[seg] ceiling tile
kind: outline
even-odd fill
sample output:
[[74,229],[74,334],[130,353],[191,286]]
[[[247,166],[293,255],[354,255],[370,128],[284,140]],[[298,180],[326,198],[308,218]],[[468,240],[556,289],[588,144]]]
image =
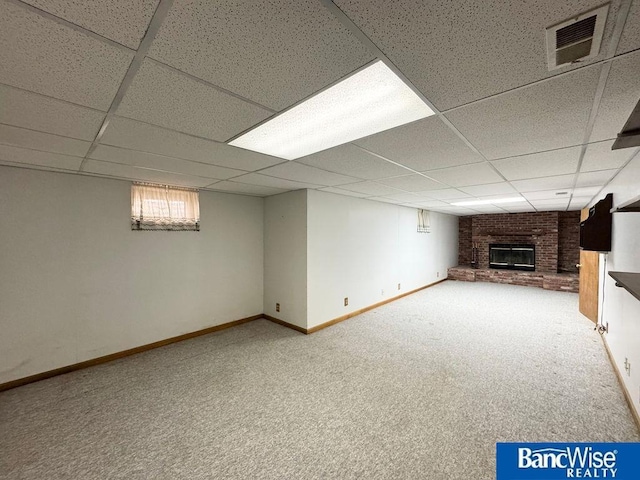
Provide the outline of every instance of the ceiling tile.
[[199,187],[204,187],[212,183],[212,178],[203,178],[164,172],[156,170],[136,167],[131,166],[89,159],[84,163],[83,172],[92,173],[131,180],[143,181],[176,186]]
[[587,196],[585,197],[573,197],[571,200],[569,207],[571,209],[580,209],[586,208],[589,204],[593,196]]
[[375,182],[369,181],[357,183],[341,186],[341,189],[347,190],[367,195],[368,196],[383,196],[395,194],[402,193],[401,191],[392,187]]
[[294,162],[288,162],[262,170],[259,173],[266,175],[281,178],[288,180],[326,186],[334,186],[357,182],[359,179],[325,171],[314,167]]
[[592,197],[599,193],[602,187],[598,186],[593,186],[591,187],[587,187],[575,188],[572,193],[574,197]]
[[[569,198],[572,189],[568,188],[567,189],[555,190],[548,190],[528,192],[521,194],[529,200],[551,200]],[[563,193],[562,195],[558,195],[558,193]]]
[[446,202],[438,200],[420,200],[422,201],[413,202],[413,205],[415,205],[421,208],[428,208],[441,207],[450,206],[450,204]]
[[446,114],[449,119],[461,132],[474,145],[489,159],[498,159],[582,144],[600,72],[600,66],[592,66],[534,85],[503,94],[493,98],[460,108]]
[[497,183],[493,183],[489,184],[472,186],[460,187],[460,190],[469,194],[469,195],[476,196],[514,193],[515,189],[507,182],[501,182]]
[[5,161],[0,158],[0,166],[12,167],[21,168],[25,168],[31,170],[35,170],[55,172],[68,173],[77,173],[73,170],[61,168],[57,168],[52,166],[47,166],[31,164],[27,165],[23,163],[15,162]]
[[98,34],[136,50],[147,29],[149,23],[158,3],[158,0],[112,0],[108,1],[100,0],[79,1],[75,0],[23,0],[24,2]]
[[581,146],[567,148],[526,155],[493,161],[491,162],[507,180],[516,180],[575,173],[577,169],[581,151]]
[[430,198],[438,200],[442,200],[461,199],[470,197],[470,195],[461,191],[457,189],[450,188],[448,189],[433,190],[424,192],[416,192]]
[[105,113],[87,108],[74,105],[48,97],[7,86],[0,85],[0,123],[13,125],[64,136],[93,141],[105,117]]
[[487,184],[499,182],[503,180],[498,173],[495,172],[491,166],[486,163],[467,165],[425,172],[425,174],[441,182],[454,187],[460,187],[474,185]]
[[515,205],[503,205],[502,208],[509,213],[518,213],[533,212],[536,210],[531,205],[527,203],[528,204],[521,204],[517,206]]
[[468,216],[477,214],[479,212],[466,208],[462,207],[442,206],[437,207],[433,207],[428,209],[431,211],[438,212],[451,215],[462,216]]
[[209,178],[223,180],[243,174],[243,171],[225,168],[202,163],[189,161],[166,156],[137,151],[129,150],[123,148],[100,145],[92,152],[90,158],[105,161],[153,169],[182,174]]
[[234,182],[275,188],[285,190],[312,189],[322,186],[321,185],[311,184],[303,182],[299,182],[258,174],[260,173],[251,173],[235,178],[234,177]]
[[563,211],[567,211],[570,209],[566,206],[560,205],[556,206],[544,206],[536,207],[536,211],[539,212],[548,212]]
[[241,100],[149,60],[146,58],[117,111],[118,115],[130,118],[219,141],[224,141],[270,116],[271,112]]
[[[515,192],[508,194],[502,194],[486,195],[475,197],[479,200],[485,200],[489,201],[496,200],[502,200],[506,198],[511,198],[524,199],[523,195],[517,192]],[[499,205],[501,208],[506,205],[514,204],[518,204],[519,202],[510,202],[512,203],[500,204]],[[476,207],[470,206],[472,209]],[[520,202],[521,204],[525,202]]]
[[507,211],[506,210],[500,207],[492,205],[481,205],[479,206],[470,206],[469,208],[479,213],[484,214],[489,214],[504,213]]
[[361,198],[367,197],[370,195],[366,194],[352,191],[346,190],[336,187],[328,187],[319,189],[318,190],[325,192],[327,192],[341,195],[350,196]]
[[544,204],[538,205],[534,204],[535,209],[539,212],[552,211],[566,211],[568,208],[568,202],[564,202],[566,203],[552,204]]
[[284,189],[239,183],[231,181],[222,181],[209,186],[208,189],[226,192],[259,196],[268,196],[286,192],[288,190]]
[[[380,1],[361,0],[334,0],[338,5],[390,59],[441,111],[483,98],[575,68],[567,66],[549,73],[546,60],[544,29],[602,4],[602,0],[578,0],[560,3],[556,0],[541,0],[526,2],[473,2],[462,0],[427,2],[420,0]],[[600,54],[589,62],[600,60],[604,57],[616,15],[617,4],[612,2]]]
[[438,117],[434,116],[422,120],[398,127],[358,140],[353,143],[417,171],[421,171],[480,162],[484,160],[481,156],[474,152]]
[[0,18],[0,63],[3,67],[0,71],[0,82],[60,99],[106,111],[109,107],[117,91],[133,57],[133,53],[127,49],[113,46],[39,15],[27,9],[8,2],[3,2]]
[[256,170],[268,167],[278,163],[283,163],[282,159],[230,146],[226,144],[191,136],[171,130],[125,118],[115,116],[111,120],[101,140],[102,144],[114,145],[136,150],[166,155],[178,158],[248,171]]
[[338,173],[368,180],[373,180],[406,174],[411,172],[404,168],[384,160],[361,149],[351,144],[346,144],[311,155],[297,159],[296,162]]
[[625,23],[623,32],[619,42],[616,54],[619,55],[636,49],[640,47],[640,2],[635,0],[632,4]]
[[530,200],[530,203],[538,208],[540,206],[563,206],[566,208],[570,200],[569,196],[565,196],[564,198],[558,199],[540,199]]
[[542,190],[553,190],[570,189],[573,187],[573,183],[575,179],[575,175],[564,175],[560,176],[546,177],[536,179],[520,180],[512,182],[512,184],[517,191],[522,192],[532,192]]
[[578,178],[576,183],[576,187],[582,187],[603,186],[619,171],[615,169],[598,171],[582,173],[578,174]]
[[0,124],[0,144],[10,145],[43,151],[81,157],[85,156],[92,142],[78,140],[21,128]]
[[78,170],[82,161],[82,158],[71,156],[26,149],[13,146],[4,145],[0,145],[0,160],[4,161],[30,165],[37,165],[58,168],[68,170]]
[[386,197],[379,197],[375,196],[377,197],[368,197],[367,200],[375,201],[385,203],[394,204],[399,205],[406,202],[401,201]]
[[600,170],[620,168],[630,159],[633,153],[630,149],[610,150],[615,140],[603,141],[605,142],[592,143],[588,145],[586,150],[581,168],[581,172],[586,172]]
[[264,105],[280,111],[336,81],[373,59],[362,44],[339,23],[318,0],[284,0],[261,3],[258,9],[254,3],[234,0],[218,0],[214,2],[182,2],[174,4],[156,37],[150,52],[151,57]]
[[410,193],[399,193],[380,197],[371,197],[370,199],[374,200],[387,201],[391,201],[394,203],[413,203],[417,202],[424,201],[424,199],[417,195]]
[[447,186],[437,182],[418,174],[411,174],[413,175],[408,175],[384,179],[379,180],[378,182],[392,187],[411,192],[424,192],[430,190],[439,190]]
[[640,52],[637,52],[613,61],[602,98],[599,106],[590,141],[593,142],[608,139],[614,139],[622,129],[633,109],[637,103],[640,96]]
[[538,206],[535,206],[535,211],[540,212],[557,212],[568,211],[568,206],[566,205],[542,205]]

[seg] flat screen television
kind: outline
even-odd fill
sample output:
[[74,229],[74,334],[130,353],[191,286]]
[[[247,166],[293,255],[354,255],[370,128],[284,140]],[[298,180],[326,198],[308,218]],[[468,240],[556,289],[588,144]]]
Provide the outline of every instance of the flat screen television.
[[612,233],[612,217],[611,210],[613,206],[613,194],[608,194],[605,198],[601,200],[589,209],[589,216],[580,223],[580,248],[583,250],[592,251],[607,252],[611,251]]

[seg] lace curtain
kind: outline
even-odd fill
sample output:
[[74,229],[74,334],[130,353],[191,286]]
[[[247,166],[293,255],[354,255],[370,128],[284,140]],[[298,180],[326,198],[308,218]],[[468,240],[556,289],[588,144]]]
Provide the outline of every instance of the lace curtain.
[[131,220],[132,230],[164,230],[195,231],[199,230],[200,215],[199,210],[199,191],[184,188],[134,183],[131,188]]
[[430,233],[430,220],[429,211],[420,209],[418,211],[418,217],[417,232],[422,233]]

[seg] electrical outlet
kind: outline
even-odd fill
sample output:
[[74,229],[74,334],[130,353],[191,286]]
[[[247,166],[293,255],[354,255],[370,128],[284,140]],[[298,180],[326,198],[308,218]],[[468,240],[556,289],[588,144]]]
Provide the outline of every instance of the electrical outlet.
[[437,272],[437,278],[439,278],[440,274],[440,272]]
[[280,312],[280,304],[278,303],[276,303],[276,312]]
[[344,306],[348,306],[348,297],[345,297],[344,300]]
[[384,289],[381,290],[381,295],[384,296]]
[[397,288],[399,290],[401,289],[401,285],[399,282]]

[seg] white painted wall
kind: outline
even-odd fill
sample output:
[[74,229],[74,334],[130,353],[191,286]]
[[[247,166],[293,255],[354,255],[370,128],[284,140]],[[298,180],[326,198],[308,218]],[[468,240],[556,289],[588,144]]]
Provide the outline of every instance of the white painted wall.
[[[634,403],[636,411],[640,413],[640,301],[623,289],[615,286],[615,281],[606,273],[610,271],[640,272],[640,213],[613,213],[612,252],[600,256],[601,271],[600,286],[604,280],[604,288],[600,300],[601,321],[609,326],[609,333],[605,334],[606,340],[613,355],[615,362],[623,377],[627,389]],[[606,188],[598,199],[604,198],[607,193],[613,193],[614,208],[624,202],[640,195],[640,154],[633,159]],[[624,363],[626,357],[632,364],[629,376],[625,370]],[[606,272],[604,266],[606,260]]]
[[[352,312],[446,278],[448,267],[457,265],[458,243],[458,217],[431,212],[431,234],[417,233],[417,213],[416,209],[318,191],[308,190],[307,243],[308,314],[307,329]],[[344,297],[349,297],[349,306],[344,306]]]
[[0,383],[261,313],[263,296],[263,199],[211,192],[200,192],[202,232],[140,232],[130,230],[130,182],[5,167],[0,167]]
[[[415,209],[316,191],[294,191],[264,199],[211,192],[200,193],[202,228],[200,232],[139,232],[130,230],[130,182],[5,167],[0,167],[0,378],[1,383],[264,312],[306,329],[446,277],[447,267],[457,264],[457,217],[431,213],[432,234],[417,234]],[[349,307],[343,307],[343,297],[349,296]],[[275,312],[275,303],[281,303],[281,312]]]
[[[264,313],[306,329],[307,309],[307,190],[299,190],[265,198],[264,223],[265,227],[264,236]],[[280,303],[281,311],[276,313],[276,303]]]

